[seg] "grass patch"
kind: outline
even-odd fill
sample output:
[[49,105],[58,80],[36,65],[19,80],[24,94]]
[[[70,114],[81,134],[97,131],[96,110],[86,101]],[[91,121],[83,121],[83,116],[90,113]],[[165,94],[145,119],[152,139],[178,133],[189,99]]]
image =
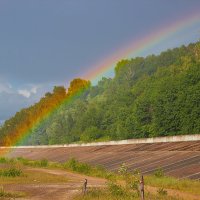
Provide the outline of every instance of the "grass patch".
[[0,176],[7,177],[18,177],[22,175],[22,170],[18,169],[14,167],[12,167],[9,169],[0,170]]
[[0,163],[7,163],[7,159],[4,157],[0,157]]
[[[35,170],[34,171],[35,166],[37,168],[51,168],[51,166],[49,166],[49,162],[45,159],[37,161],[32,161],[19,157],[21,158],[13,159],[0,159],[4,161],[0,165],[0,184],[20,183],[24,184],[33,183],[65,183],[69,181],[70,180],[66,177],[60,176],[55,174],[51,174],[46,172]],[[32,169],[28,168],[30,167],[34,168]],[[61,165],[60,163],[60,167],[61,169]]]
[[15,162],[19,162],[26,166],[39,167],[45,167],[43,168],[48,167],[49,163],[48,160],[45,159],[33,161],[20,157],[19,157],[17,158],[16,158]]
[[0,189],[0,196],[1,200],[3,198],[9,198],[10,199],[11,198],[13,199],[23,197],[26,195],[24,193],[14,192],[10,193],[12,192],[6,192],[2,186]]
[[162,168],[157,168],[159,169],[156,169],[153,175],[158,178],[164,177],[165,176],[164,172]]
[[[79,195],[74,198],[74,200],[137,200],[141,198],[138,195],[131,193],[128,191],[126,191],[118,193],[118,192],[113,194],[109,189],[92,189],[88,191],[86,195]],[[145,199],[158,200],[180,200],[180,199],[173,197],[169,196],[165,196],[157,194],[158,195],[153,195],[149,193],[146,193],[145,195]]]
[[42,172],[41,171],[31,170],[25,169],[23,175],[24,176],[14,177],[0,177],[0,184],[16,184],[14,183],[23,184],[36,184],[41,183],[39,184],[44,184],[49,183],[47,184],[56,183],[54,184],[61,183],[66,183],[70,180],[67,177],[63,176],[59,176],[59,175]]
[[55,169],[53,168],[60,169],[67,169],[71,171],[77,172],[83,174],[92,176],[105,178],[108,179],[112,177],[112,176],[116,176],[115,174],[106,170],[102,167],[101,166],[97,166],[95,167],[85,163],[82,163],[73,158],[69,159],[67,162],[63,163],[49,162],[49,161],[45,159],[39,160],[30,160],[20,157],[19,157],[15,159],[1,158],[0,159],[4,164],[21,164],[24,166],[37,167],[42,168]]
[[200,195],[200,189],[199,191],[200,185],[200,181],[187,179],[178,179],[173,177],[165,176],[161,177],[157,177],[153,175],[148,175],[150,176],[145,176],[145,183],[148,185],[156,187],[164,188],[173,189],[186,192],[193,194],[195,194]]
[[158,194],[161,195],[165,195],[166,196],[167,195],[167,191],[165,189],[161,188],[160,187],[157,191]]
[[109,172],[102,167],[101,166],[97,166],[95,167],[85,163],[82,163],[78,161],[73,158],[71,158],[66,162],[63,164],[62,164],[64,169],[68,169],[68,170],[76,172],[90,176],[101,177],[101,178],[105,178],[111,180],[109,179],[114,179],[116,175],[114,173],[110,172]]

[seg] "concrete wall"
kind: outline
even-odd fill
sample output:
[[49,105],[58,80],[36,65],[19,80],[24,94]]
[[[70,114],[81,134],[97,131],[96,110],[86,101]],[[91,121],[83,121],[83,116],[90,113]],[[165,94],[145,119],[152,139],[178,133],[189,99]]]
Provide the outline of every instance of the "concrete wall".
[[[49,145],[31,146],[22,146],[14,147],[13,145],[13,148],[48,148],[67,147],[76,147],[93,146],[112,145],[132,144],[151,143],[168,142],[172,142],[191,141],[200,141],[200,134],[195,134],[197,135],[190,135],[172,136],[162,137],[148,138],[136,139],[122,140],[118,141],[100,142],[87,143],[77,144],[73,144],[55,145]],[[1,148],[11,148],[9,147],[0,147]]]

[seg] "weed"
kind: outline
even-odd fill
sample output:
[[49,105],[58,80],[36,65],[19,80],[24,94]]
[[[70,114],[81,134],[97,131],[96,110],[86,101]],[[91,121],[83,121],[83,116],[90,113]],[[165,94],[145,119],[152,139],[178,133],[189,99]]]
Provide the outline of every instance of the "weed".
[[108,189],[112,195],[117,196],[121,196],[125,194],[124,188],[118,184],[117,184],[113,182],[109,182],[108,185]]
[[47,167],[48,165],[48,160],[44,159],[43,158],[40,162],[40,166],[43,167]]
[[64,169],[66,169],[77,172],[79,173],[88,175],[93,176],[104,178],[111,180],[114,180],[116,175],[114,175],[114,173],[106,171],[103,167],[100,166],[94,167],[88,164],[84,163],[82,163],[73,158],[70,159],[62,165]]
[[165,188],[159,188],[157,191],[158,195],[163,195],[161,196],[167,195],[167,191],[165,190],[163,189]]
[[128,171],[128,169],[125,163],[122,163],[118,171],[119,174],[123,176],[127,175]]
[[157,169],[156,170],[154,173],[154,177],[155,176],[158,178],[164,177],[164,172],[162,168],[159,168]]
[[10,198],[8,199],[13,198],[14,199],[19,197],[23,197],[26,196],[22,193],[14,193],[6,192],[2,186],[0,189],[0,198]]
[[7,163],[7,159],[4,157],[0,157],[0,163]]
[[19,158],[15,159],[24,165],[29,165],[29,160],[22,157],[17,157]]
[[22,175],[22,171],[19,169],[12,167],[9,169],[1,170],[0,172],[0,176],[7,177],[17,177]]

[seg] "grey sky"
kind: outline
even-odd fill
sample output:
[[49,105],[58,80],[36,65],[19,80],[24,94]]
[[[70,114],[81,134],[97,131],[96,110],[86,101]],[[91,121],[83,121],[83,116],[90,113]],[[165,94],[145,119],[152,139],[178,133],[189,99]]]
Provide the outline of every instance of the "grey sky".
[[[62,84],[66,85],[71,80],[76,77],[80,77],[86,71],[94,67],[94,64],[102,60],[109,55],[114,53],[116,49],[141,36],[160,26],[171,22],[175,19],[180,18],[199,9],[200,12],[200,0],[87,0],[1,0],[0,3],[0,120],[6,119],[12,115],[21,108],[29,105],[36,101],[46,92],[52,89],[53,85]],[[195,26],[179,35],[175,35],[167,41],[149,49],[147,53],[156,53],[167,48],[178,46],[182,44],[186,44],[197,40],[199,36],[200,27]]]

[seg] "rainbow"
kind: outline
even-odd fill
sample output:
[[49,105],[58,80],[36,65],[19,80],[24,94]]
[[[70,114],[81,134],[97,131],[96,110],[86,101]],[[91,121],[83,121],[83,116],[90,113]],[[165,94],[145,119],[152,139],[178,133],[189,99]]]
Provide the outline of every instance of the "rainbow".
[[[86,72],[83,78],[92,81],[94,81],[101,78],[107,71],[111,70],[118,60],[122,59],[132,57],[137,55],[143,52],[147,49],[152,47],[158,44],[177,33],[193,26],[193,25],[200,24],[200,16],[199,11],[192,14],[177,20],[173,23],[161,27],[136,41],[135,40],[131,42],[123,48],[108,57],[101,62],[94,65],[95,67],[88,72]],[[21,143],[31,132],[31,130],[39,126],[47,119],[59,109],[62,105],[67,104],[73,101],[76,96],[81,94],[83,90],[78,90],[74,95],[68,96],[64,99],[56,106],[51,108],[45,113],[40,116],[38,120],[33,123],[28,127],[24,128],[20,133],[18,137],[14,138],[9,146],[15,146]]]
[[136,41],[132,41],[128,44],[123,47],[122,47],[112,55],[111,55],[103,60],[93,65],[94,66],[96,67],[93,68],[91,67],[84,77],[85,78],[92,81],[93,82],[95,82],[95,80],[99,80],[106,72],[114,68],[115,64],[120,60],[123,59],[137,56],[141,54],[147,49],[149,49],[164,41],[174,35],[191,27],[195,25],[199,25],[200,28],[200,13],[198,9],[197,11],[193,11],[193,13],[191,14],[176,20],[172,23],[166,24],[149,33],[145,36],[140,38]]

